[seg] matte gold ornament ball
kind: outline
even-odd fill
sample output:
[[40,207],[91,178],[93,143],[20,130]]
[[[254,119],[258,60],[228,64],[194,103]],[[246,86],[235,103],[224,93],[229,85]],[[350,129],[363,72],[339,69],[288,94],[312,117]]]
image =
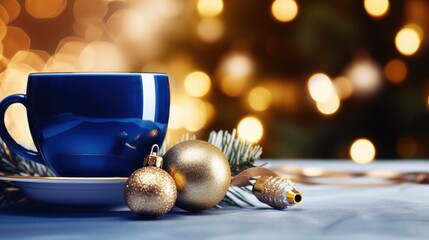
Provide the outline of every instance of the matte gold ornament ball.
[[164,168],[173,178],[176,184],[178,194],[176,202],[177,207],[190,211],[200,211],[211,208],[218,204],[225,196],[230,185],[231,175],[229,163],[224,154],[215,146],[207,142],[199,140],[189,140],[177,144],[168,150],[164,156]]
[[125,199],[129,208],[138,215],[146,217],[158,217],[170,211],[176,201],[177,193],[175,182],[167,172],[157,167],[152,166],[148,167],[143,167],[133,172],[126,182],[125,191]]

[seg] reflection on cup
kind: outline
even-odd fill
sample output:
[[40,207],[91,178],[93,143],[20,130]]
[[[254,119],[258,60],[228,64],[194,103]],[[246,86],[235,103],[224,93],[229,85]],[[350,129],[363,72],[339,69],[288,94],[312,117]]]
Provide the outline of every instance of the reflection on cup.
[[1,136],[11,150],[26,158],[49,166],[59,176],[101,177],[124,176],[129,176],[133,171],[141,166],[144,156],[149,153],[153,144],[162,144],[167,128],[170,98],[169,93],[168,78],[166,74],[143,73],[44,73],[44,74],[30,74],[27,90],[27,95],[13,95],[6,98],[0,103],[0,112],[3,116],[8,106],[14,103],[21,103],[27,107],[30,130],[38,152],[24,149],[11,138],[4,125],[4,121],[0,121],[0,130]]

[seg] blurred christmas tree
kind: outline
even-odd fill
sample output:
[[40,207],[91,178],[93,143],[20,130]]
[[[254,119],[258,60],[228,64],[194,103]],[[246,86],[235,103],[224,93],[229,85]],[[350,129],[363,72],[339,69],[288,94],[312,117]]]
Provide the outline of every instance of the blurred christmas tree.
[[[365,138],[373,145],[376,158],[429,158],[427,134],[429,130],[425,123],[429,120],[427,84],[429,70],[426,66],[428,57],[427,42],[429,2],[423,0],[403,1],[334,0],[330,1],[304,0],[272,0],[268,1],[248,0],[144,0],[140,1],[98,0],[67,0],[49,2],[16,0],[1,1],[0,28],[0,98],[16,92],[25,92],[26,77],[29,72],[44,71],[161,71],[170,74],[172,94],[171,114],[169,134],[173,140],[188,131],[205,140],[211,129],[237,129],[241,138],[256,141],[264,147],[264,158],[349,158],[351,145],[359,138]],[[26,126],[24,109],[12,110],[7,119],[8,127],[16,138],[31,143],[30,133],[21,126]]]

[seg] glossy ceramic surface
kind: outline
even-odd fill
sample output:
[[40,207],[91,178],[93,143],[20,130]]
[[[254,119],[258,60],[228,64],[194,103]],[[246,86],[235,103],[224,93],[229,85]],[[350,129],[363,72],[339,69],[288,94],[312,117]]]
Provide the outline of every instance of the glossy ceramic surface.
[[25,195],[31,199],[41,202],[57,205],[80,206],[97,206],[101,207],[106,206],[116,206],[125,205],[125,201],[123,195],[124,188],[127,178],[72,178],[50,177],[36,177],[14,176],[0,176],[0,180],[10,181],[22,189]]
[[169,114],[170,95],[167,74],[141,73],[41,73],[28,75],[27,95],[12,95],[2,101],[0,105],[1,118],[10,104],[21,103],[26,106],[30,130],[38,152],[33,152],[23,148],[11,139],[1,120],[0,127],[1,137],[13,151],[26,158],[41,163],[46,164],[59,176],[88,177],[127,177],[135,170],[141,166],[144,156],[149,153],[153,144],[161,145],[166,133]]

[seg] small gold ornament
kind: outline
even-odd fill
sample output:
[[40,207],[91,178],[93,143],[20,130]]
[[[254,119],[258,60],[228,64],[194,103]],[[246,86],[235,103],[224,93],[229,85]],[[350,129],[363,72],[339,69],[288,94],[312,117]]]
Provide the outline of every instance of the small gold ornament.
[[176,204],[177,207],[190,211],[200,211],[214,207],[217,204],[223,199],[227,192],[230,184],[231,174],[229,163],[224,154],[215,146],[207,142],[199,140],[189,140],[177,144],[167,151],[164,157],[164,168],[173,178],[176,183],[178,194]]
[[276,209],[283,209],[301,203],[302,199],[302,195],[295,187],[293,182],[289,179],[278,176],[262,176],[256,180],[253,186],[253,192],[259,201],[263,202]]
[[175,183],[171,176],[165,171],[161,169],[162,165],[162,157],[157,156],[157,152],[154,152],[154,147],[159,149],[158,145],[153,145],[150,155],[146,156],[144,162],[144,166],[131,174],[126,183],[125,190],[125,199],[129,208],[137,214],[146,217],[158,217],[170,211],[172,207],[173,207],[177,197],[177,192]]

